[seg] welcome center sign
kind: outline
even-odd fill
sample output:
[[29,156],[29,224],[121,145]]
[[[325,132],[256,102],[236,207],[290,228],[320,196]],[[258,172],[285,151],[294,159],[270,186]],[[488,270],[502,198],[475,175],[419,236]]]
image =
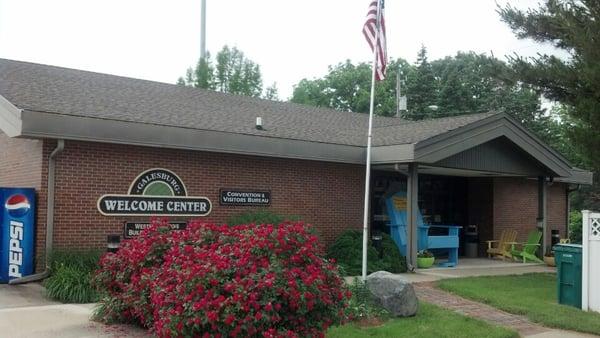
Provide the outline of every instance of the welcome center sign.
[[104,195],[98,200],[97,207],[100,213],[106,216],[159,216],[163,215],[174,216],[206,216],[211,212],[212,206],[210,200],[204,197],[187,196],[187,192],[185,186],[179,177],[174,173],[166,169],[155,168],[142,172],[132,183],[127,194],[110,194]]

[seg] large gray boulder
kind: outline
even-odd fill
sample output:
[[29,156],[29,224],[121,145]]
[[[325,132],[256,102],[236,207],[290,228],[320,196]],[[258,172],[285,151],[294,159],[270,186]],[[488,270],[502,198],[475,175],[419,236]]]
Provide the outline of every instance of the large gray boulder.
[[413,286],[405,279],[401,276],[384,271],[378,271],[367,276],[366,283],[367,287],[373,295],[376,302],[397,317],[404,317],[413,316],[417,313],[418,307],[418,301]]

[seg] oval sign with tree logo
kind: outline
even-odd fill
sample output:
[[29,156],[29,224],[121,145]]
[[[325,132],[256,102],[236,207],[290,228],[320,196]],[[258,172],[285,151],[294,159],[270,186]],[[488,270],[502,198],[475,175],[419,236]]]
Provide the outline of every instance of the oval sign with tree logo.
[[210,200],[205,197],[197,197],[187,196],[187,190],[182,180],[174,173],[166,169],[155,168],[144,171],[132,182],[127,195],[109,194],[103,196],[98,200],[97,207],[101,214],[108,216],[205,216],[210,213],[212,206]]
[[140,174],[132,183],[129,189],[129,194],[132,195],[167,196],[187,196],[186,188],[181,179],[174,173],[168,170],[159,168],[153,168],[155,169],[150,169]]

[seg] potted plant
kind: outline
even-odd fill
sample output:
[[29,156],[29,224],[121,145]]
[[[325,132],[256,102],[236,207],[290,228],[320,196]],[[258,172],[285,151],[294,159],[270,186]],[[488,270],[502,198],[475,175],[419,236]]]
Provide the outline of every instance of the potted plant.
[[544,262],[549,266],[554,267],[556,266],[554,253],[553,252],[551,248],[548,248],[543,258]]
[[429,268],[434,264],[435,258],[433,254],[429,251],[427,250],[423,250],[418,252],[417,259],[417,264],[418,268]]

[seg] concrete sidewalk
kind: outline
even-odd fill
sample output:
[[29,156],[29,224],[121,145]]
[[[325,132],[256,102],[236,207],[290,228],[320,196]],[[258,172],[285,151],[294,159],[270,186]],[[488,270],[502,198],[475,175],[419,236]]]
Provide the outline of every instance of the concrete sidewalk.
[[144,331],[135,327],[121,325],[117,326],[109,326],[94,322],[89,320],[94,304],[88,304],[78,305],[72,304],[62,304],[58,305],[53,305],[22,307],[0,309],[0,332],[3,337],[64,337],[68,338],[83,337],[146,337],[149,335]]
[[587,334],[570,331],[567,331],[555,329],[551,329],[550,331],[524,337],[531,338],[597,338],[598,336]]
[[516,275],[530,273],[555,273],[557,269],[541,264],[528,263],[528,264],[508,262],[497,261],[485,259],[483,263],[488,264],[478,264],[481,262],[473,260],[470,265],[464,263],[455,268],[440,268],[420,269],[416,274],[401,274],[412,282],[435,281],[440,279],[470,277],[497,275]]
[[16,285],[0,284],[0,309],[15,308],[22,307],[50,305],[61,304],[61,303],[49,300],[45,295],[45,289],[40,283],[29,283],[28,284]]
[[[555,267],[549,267],[543,264],[531,263],[522,263],[512,262],[482,258],[476,258],[474,259],[461,259],[458,266],[449,268],[445,267],[436,267],[425,269],[418,269],[416,273],[402,273],[398,274],[411,283],[431,282],[443,279],[469,277],[497,275],[514,275],[530,273],[556,273]],[[356,278],[360,278],[360,275],[355,277],[345,277],[346,283],[351,283]]]
[[95,304],[64,304],[52,301],[45,297],[43,285],[35,283],[20,285],[0,284],[0,337],[22,338],[29,337],[43,338],[58,337],[74,338],[79,337],[152,337],[146,331],[137,327],[128,325],[106,325],[89,320]]

